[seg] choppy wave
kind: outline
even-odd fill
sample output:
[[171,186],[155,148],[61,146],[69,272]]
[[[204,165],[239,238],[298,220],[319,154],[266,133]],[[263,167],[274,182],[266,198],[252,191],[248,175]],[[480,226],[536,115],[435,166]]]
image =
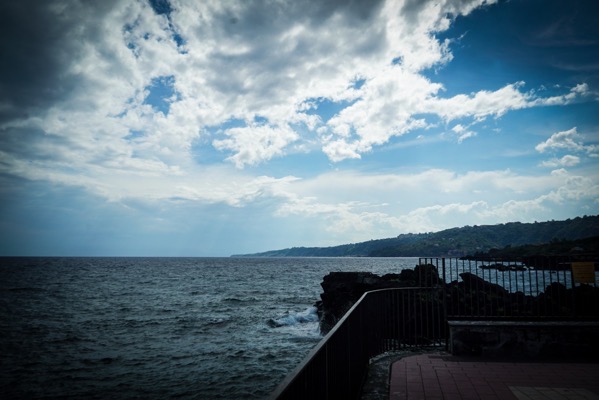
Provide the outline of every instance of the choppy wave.
[[269,319],[268,324],[273,327],[294,326],[298,324],[312,323],[316,323],[320,320],[317,313],[317,308],[312,306],[301,312],[295,313],[289,313],[285,315],[278,318],[273,318]]
[[304,357],[320,338],[316,308],[312,306],[319,297],[322,277],[332,270],[359,271],[365,270],[380,274],[400,271],[399,259],[300,259],[164,258],[0,258],[0,355],[2,366],[0,377],[0,393],[7,398],[121,398],[254,399],[265,398]]

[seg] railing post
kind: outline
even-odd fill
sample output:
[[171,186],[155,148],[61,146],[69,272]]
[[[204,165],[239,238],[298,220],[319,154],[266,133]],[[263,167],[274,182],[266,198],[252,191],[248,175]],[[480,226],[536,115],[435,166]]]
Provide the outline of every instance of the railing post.
[[447,351],[449,348],[448,321],[447,323],[447,291],[446,268],[446,262],[445,258],[442,258],[442,272],[443,276],[442,293],[441,291],[442,297],[442,310],[443,312],[442,327],[440,327],[442,337],[445,336],[445,350]]

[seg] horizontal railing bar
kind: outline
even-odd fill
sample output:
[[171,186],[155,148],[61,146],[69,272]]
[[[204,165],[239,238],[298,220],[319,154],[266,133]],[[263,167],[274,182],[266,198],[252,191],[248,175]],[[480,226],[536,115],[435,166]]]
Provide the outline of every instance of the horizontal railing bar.
[[360,298],[345,314],[335,325],[304,358],[300,364],[286,377],[272,394],[270,398],[277,399],[287,387],[289,385],[293,382],[306,367],[315,356],[319,352],[324,349],[331,337],[333,337],[340,328],[344,321],[348,319],[351,313],[358,307],[369,292],[365,292]]
[[528,321],[586,321],[599,322],[599,300],[597,280],[590,285],[576,284],[573,272],[566,269],[552,269],[552,266],[562,266],[571,261],[566,258],[541,259],[542,263],[534,268],[523,268],[519,261],[496,259],[481,261],[434,257],[419,259],[419,272],[415,281],[419,286],[379,289],[364,293],[308,354],[296,368],[286,376],[271,395],[271,399],[304,398],[335,398],[340,395],[347,399],[359,395],[361,381],[366,375],[369,359],[379,354],[412,346],[448,346],[448,320],[495,320],[513,324]]
[[[391,288],[379,289],[366,292],[359,299],[344,315],[335,325],[304,358],[300,364],[290,373],[284,379],[270,396],[271,399],[276,399],[284,396],[289,388],[296,383],[299,379],[303,379],[303,375],[311,366],[312,362],[323,353],[326,355],[324,363],[330,362],[327,350],[330,346],[346,327],[351,318],[353,318],[368,301],[383,300],[377,298],[386,294],[392,296],[393,292],[402,293],[432,291],[440,290],[435,287],[405,287],[403,288]],[[381,354],[388,350],[385,346],[381,346],[381,343],[376,343],[377,350],[367,349],[367,353],[368,359],[376,355]],[[380,339],[401,341],[401,337],[393,338],[384,337]],[[368,327],[373,331],[380,330],[378,326]],[[398,310],[390,310],[392,314]],[[368,339],[366,338],[360,338],[360,341]],[[436,343],[439,341],[435,339],[431,339]],[[381,306],[388,306],[388,304],[381,304]],[[366,369],[362,372],[365,376]],[[323,398],[327,397],[325,394]],[[346,350],[351,351],[351,349]]]

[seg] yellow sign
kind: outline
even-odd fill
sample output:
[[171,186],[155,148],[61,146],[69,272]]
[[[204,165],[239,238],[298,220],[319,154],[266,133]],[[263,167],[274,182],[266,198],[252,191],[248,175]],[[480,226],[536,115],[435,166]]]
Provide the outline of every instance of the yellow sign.
[[595,271],[594,262],[574,262],[570,265],[572,265],[573,278],[575,283],[595,283]]

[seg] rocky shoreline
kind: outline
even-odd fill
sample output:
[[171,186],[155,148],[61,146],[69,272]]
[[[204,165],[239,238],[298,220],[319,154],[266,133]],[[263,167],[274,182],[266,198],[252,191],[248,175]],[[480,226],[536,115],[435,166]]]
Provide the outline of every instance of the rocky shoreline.
[[418,287],[438,288],[437,295],[427,300],[438,304],[445,301],[446,317],[455,315],[481,317],[543,318],[548,317],[568,318],[573,316],[580,317],[597,317],[599,294],[599,288],[589,285],[581,285],[574,288],[567,288],[561,283],[550,283],[538,296],[526,295],[521,292],[511,293],[502,286],[489,282],[470,272],[464,272],[459,275],[462,280],[444,283],[434,265],[426,264],[403,270],[398,274],[388,274],[381,276],[368,272],[332,272],[323,277],[321,300],[316,303],[320,324],[321,333],[327,334],[343,316],[360,298],[365,292],[380,289]]

